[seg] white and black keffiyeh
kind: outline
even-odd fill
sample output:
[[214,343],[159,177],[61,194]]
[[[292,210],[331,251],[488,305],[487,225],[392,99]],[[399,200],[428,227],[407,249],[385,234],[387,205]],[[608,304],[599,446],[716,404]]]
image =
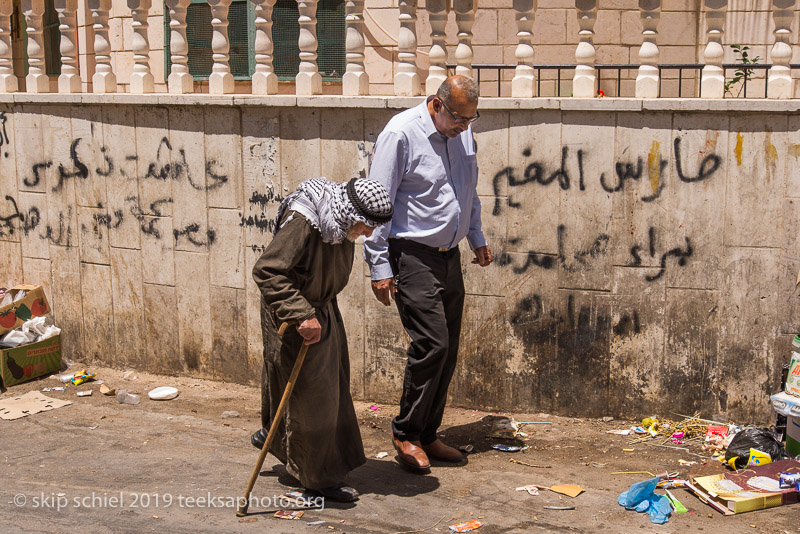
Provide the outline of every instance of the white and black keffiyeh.
[[386,189],[377,181],[364,178],[351,180],[340,184],[321,177],[308,179],[301,183],[295,191],[285,198],[279,207],[276,220],[275,233],[279,228],[280,222],[286,210],[292,210],[302,214],[322,234],[323,242],[331,244],[339,244],[346,238],[349,230],[359,221],[373,227],[389,222],[393,213],[393,209]]

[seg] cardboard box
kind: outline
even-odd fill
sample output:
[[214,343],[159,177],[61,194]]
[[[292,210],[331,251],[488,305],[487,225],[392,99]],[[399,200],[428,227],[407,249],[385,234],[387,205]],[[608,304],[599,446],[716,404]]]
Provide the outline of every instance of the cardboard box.
[[11,294],[13,299],[21,290],[26,292],[24,297],[18,301],[0,308],[0,336],[20,326],[26,321],[34,317],[45,315],[50,312],[50,307],[42,287],[34,285],[18,285],[7,290],[6,294]]
[[4,386],[7,387],[27,381],[50,372],[57,371],[61,368],[61,339],[60,334],[48,339],[14,348],[0,350],[0,377]]

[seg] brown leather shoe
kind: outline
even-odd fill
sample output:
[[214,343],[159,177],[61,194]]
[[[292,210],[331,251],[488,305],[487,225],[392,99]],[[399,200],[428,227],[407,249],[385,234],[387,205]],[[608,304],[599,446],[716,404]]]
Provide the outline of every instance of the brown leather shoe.
[[430,462],[426,454],[420,446],[420,442],[416,441],[402,441],[393,436],[392,440],[395,448],[398,454],[397,459],[405,465],[413,469],[428,469],[430,466]]
[[463,454],[458,450],[445,444],[441,440],[437,439],[433,442],[425,445],[421,445],[422,450],[430,457],[439,460],[449,462],[458,462],[464,459]]

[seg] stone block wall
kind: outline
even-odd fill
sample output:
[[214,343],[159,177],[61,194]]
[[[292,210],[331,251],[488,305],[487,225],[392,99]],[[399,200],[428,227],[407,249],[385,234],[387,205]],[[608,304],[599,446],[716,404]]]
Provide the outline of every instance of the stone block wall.
[[[741,421],[768,420],[768,394],[778,389],[780,367],[788,361],[791,336],[800,329],[800,302],[794,284],[800,265],[797,231],[800,220],[800,106],[795,102],[560,100],[483,100],[477,134],[483,226],[497,261],[485,270],[470,264],[469,249],[461,244],[467,294],[459,368],[450,391],[452,404],[479,408],[581,415],[635,416],[672,412],[725,413]],[[65,357],[98,364],[256,384],[260,376],[259,294],[249,272],[268,242],[277,205],[302,179],[322,175],[341,181],[367,172],[373,144],[389,117],[420,99],[364,98],[360,107],[338,98],[171,97],[85,96],[70,104],[53,97],[17,94],[0,105],[0,286],[10,281],[43,284],[63,333]],[[351,347],[352,387],[355,398],[392,403],[400,396],[407,340],[394,308],[382,307],[373,297],[359,248],[351,280],[340,299]]]

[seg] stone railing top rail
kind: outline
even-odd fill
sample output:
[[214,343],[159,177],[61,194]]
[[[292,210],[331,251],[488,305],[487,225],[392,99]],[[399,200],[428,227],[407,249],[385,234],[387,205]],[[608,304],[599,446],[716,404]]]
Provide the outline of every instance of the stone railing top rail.
[[[315,96],[273,95],[254,95],[244,94],[222,95],[197,94],[175,95],[164,93],[140,94],[96,94],[88,93],[68,94],[46,93],[0,93],[0,104],[35,104],[134,105],[181,106],[195,105],[208,106],[251,106],[284,107],[341,108],[404,109],[419,104],[425,97],[319,95]],[[648,99],[626,98],[577,98],[573,97],[549,98],[516,98],[495,97],[480,99],[479,110],[507,110],[511,109],[530,110],[543,109],[577,111],[699,111],[779,112],[800,112],[800,100],[731,99],[670,98]]]

